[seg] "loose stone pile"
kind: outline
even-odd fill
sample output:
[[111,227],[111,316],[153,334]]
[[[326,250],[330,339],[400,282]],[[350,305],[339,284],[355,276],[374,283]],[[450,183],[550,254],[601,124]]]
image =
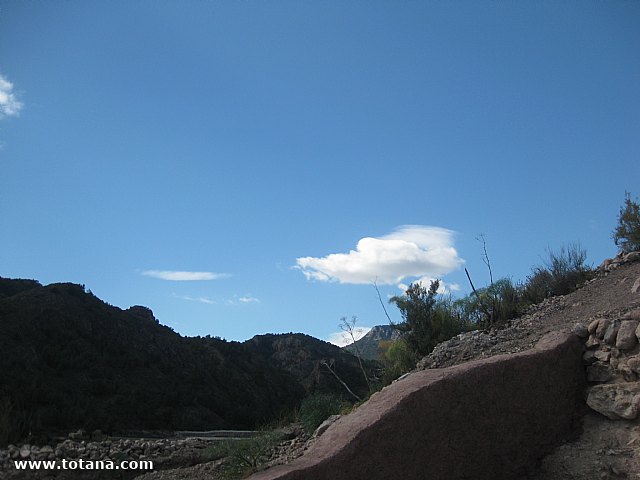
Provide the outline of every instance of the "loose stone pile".
[[178,455],[192,454],[198,451],[204,451],[214,440],[198,438],[172,439],[107,439],[100,441],[88,441],[68,438],[54,446],[47,445],[39,446],[24,444],[20,446],[10,445],[4,450],[0,450],[0,469],[13,468],[13,460],[44,460],[79,459],[95,461],[99,460],[119,462],[125,460],[140,460],[149,459],[153,460]]

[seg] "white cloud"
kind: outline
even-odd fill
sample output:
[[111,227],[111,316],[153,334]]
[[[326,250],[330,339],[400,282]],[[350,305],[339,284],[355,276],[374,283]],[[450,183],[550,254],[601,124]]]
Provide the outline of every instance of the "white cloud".
[[184,300],[203,303],[206,304],[216,304],[216,301],[211,299],[207,297],[195,297],[180,295],[173,294],[173,297]]
[[7,80],[4,76],[0,75],[0,118],[7,116],[17,116],[23,108],[23,104],[18,100],[13,92],[13,84]]
[[[351,337],[347,332],[342,331],[330,334],[327,340],[328,342],[338,346],[343,347],[354,342]],[[354,332],[354,336],[356,340],[358,340],[368,333],[371,329],[371,327],[355,327]]]
[[259,299],[249,294],[247,294],[242,296],[236,295],[226,301],[227,305],[234,305],[254,303],[260,303]]
[[259,303],[260,301],[259,299],[254,297],[250,295],[246,295],[238,298],[238,301],[242,303]]
[[359,240],[355,250],[345,253],[336,253],[321,257],[302,257],[296,259],[296,268],[300,269],[308,279],[323,281],[337,281],[341,283],[366,284],[376,281],[380,284],[397,284],[407,278],[424,277],[435,278],[456,270],[464,261],[458,255],[453,245],[454,232],[440,227],[413,225],[406,225],[398,228],[390,234],[380,237],[366,237]]
[[140,273],[143,275],[164,280],[177,281],[204,281],[222,279],[230,277],[232,275],[224,273],[204,272],[179,271],[149,270],[147,270]]

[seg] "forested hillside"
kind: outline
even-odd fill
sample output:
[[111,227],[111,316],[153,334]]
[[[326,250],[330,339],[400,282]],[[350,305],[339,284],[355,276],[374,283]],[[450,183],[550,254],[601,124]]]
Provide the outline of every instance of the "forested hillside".
[[[35,281],[0,278],[0,427],[7,433],[5,442],[31,435],[65,433],[76,428],[99,429],[111,432],[141,429],[173,430],[182,429],[251,428],[274,417],[298,404],[307,393],[314,390],[307,380],[309,371],[298,372],[273,359],[268,349],[257,347],[263,343],[255,339],[244,344],[207,337],[186,338],[158,323],[149,309],[138,306],[123,310],[105,303],[78,284],[55,284],[44,286]],[[288,356],[302,355],[310,365],[317,365],[324,352],[304,351],[308,342],[288,345],[297,351]],[[340,393],[341,387],[330,382],[318,382],[323,388]],[[355,365],[355,360],[343,369],[341,356],[340,368],[348,379],[355,376],[347,371]],[[331,376],[330,372],[316,372],[322,376]]]

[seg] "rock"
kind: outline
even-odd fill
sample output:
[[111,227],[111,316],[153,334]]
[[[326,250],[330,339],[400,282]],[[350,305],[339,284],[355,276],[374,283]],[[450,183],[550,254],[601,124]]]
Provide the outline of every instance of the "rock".
[[600,350],[594,352],[594,356],[596,360],[603,362],[607,362],[610,360],[611,352]]
[[40,453],[47,454],[53,453],[53,451],[54,451],[52,447],[48,445],[46,445],[40,448]]
[[628,320],[622,321],[618,331],[615,345],[618,349],[627,350],[631,350],[637,345],[638,341],[635,333],[640,323],[639,321],[635,320]]
[[600,321],[595,333],[597,338],[602,340],[612,320],[605,318],[604,319],[600,319]]
[[324,433],[333,423],[341,417],[341,415],[332,415],[326,419],[315,431],[312,436],[312,438],[314,438],[318,437]]
[[600,320],[599,318],[590,322],[587,329],[590,334],[594,334],[596,331],[600,323],[601,318]]
[[611,357],[609,361],[610,366],[615,370],[618,366],[620,362],[619,358]]
[[640,309],[635,309],[630,311],[623,315],[622,319],[627,320],[636,320],[640,321]]
[[638,277],[635,281],[631,289],[631,293],[637,293],[640,289],[640,277]]
[[578,337],[582,338],[586,338],[589,336],[589,332],[587,328],[583,324],[579,323],[574,326],[573,331]]
[[623,256],[623,261],[626,262],[632,262],[639,261],[640,259],[640,251],[633,251],[635,252],[630,252]]
[[587,350],[583,355],[583,363],[587,365],[590,365],[597,361],[597,359],[593,350]]
[[622,375],[625,381],[629,382],[633,382],[637,380],[637,377],[635,372],[625,363],[620,363],[618,367],[618,370]]
[[636,355],[628,358],[626,363],[629,368],[633,371],[638,374],[640,374],[640,355]]
[[596,336],[592,334],[589,338],[585,344],[585,347],[589,349],[600,345],[600,341]]
[[69,433],[68,438],[72,440],[81,440],[84,438],[85,432],[85,431],[81,429],[77,431]]
[[20,457],[24,459],[29,457],[31,454],[31,446],[27,444],[26,444],[22,446],[19,452]]
[[589,391],[587,398],[587,406],[613,420],[620,419],[634,420],[638,415],[638,409],[640,405],[640,382],[634,382],[632,383],[626,383],[599,385],[592,387]]
[[587,380],[590,382],[605,382],[611,379],[611,369],[609,365],[603,362],[599,361],[592,365],[587,368]]
[[605,333],[603,338],[604,342],[610,345],[615,345],[618,331],[619,331],[621,321],[615,320],[610,323]]

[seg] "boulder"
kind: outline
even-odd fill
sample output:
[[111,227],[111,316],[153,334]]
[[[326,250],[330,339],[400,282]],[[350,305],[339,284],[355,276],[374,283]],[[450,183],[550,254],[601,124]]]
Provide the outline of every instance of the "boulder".
[[620,419],[633,420],[638,416],[638,409],[640,406],[640,382],[597,385],[590,389],[587,398],[587,405],[594,410],[614,420]]
[[640,355],[635,355],[633,356],[628,358],[626,363],[629,368],[634,372],[638,374],[640,374]]
[[630,350],[634,348],[637,344],[638,340],[636,336],[636,330],[639,326],[640,322],[636,320],[627,320],[621,322],[619,330],[618,330],[615,344],[618,349],[626,350]]
[[600,323],[601,318],[600,320],[599,318],[590,322],[587,329],[590,334],[595,334],[596,331]]
[[587,350],[583,355],[583,363],[586,365],[590,365],[596,362],[597,360],[595,353],[597,353],[592,350]]
[[601,319],[600,320],[596,330],[595,334],[597,338],[602,340],[612,320],[605,318]]
[[604,335],[603,340],[606,343],[610,345],[615,345],[617,336],[621,323],[619,320],[615,320],[610,323]]
[[596,360],[603,362],[607,362],[609,361],[611,356],[611,352],[602,350],[599,350],[594,352],[594,356]]
[[606,382],[611,379],[612,375],[611,369],[609,364],[600,361],[596,361],[592,366],[587,367],[587,380],[590,382]]
[[638,277],[635,281],[632,287],[631,292],[633,293],[637,293],[640,289],[640,277]]
[[596,336],[592,334],[588,339],[585,344],[585,347],[589,349],[595,347],[599,346],[601,342]]
[[582,338],[586,338],[589,336],[589,332],[587,328],[583,324],[579,323],[574,326],[573,331],[578,337]]
[[635,309],[630,311],[623,315],[622,319],[625,320],[636,320],[640,321],[640,309]]

